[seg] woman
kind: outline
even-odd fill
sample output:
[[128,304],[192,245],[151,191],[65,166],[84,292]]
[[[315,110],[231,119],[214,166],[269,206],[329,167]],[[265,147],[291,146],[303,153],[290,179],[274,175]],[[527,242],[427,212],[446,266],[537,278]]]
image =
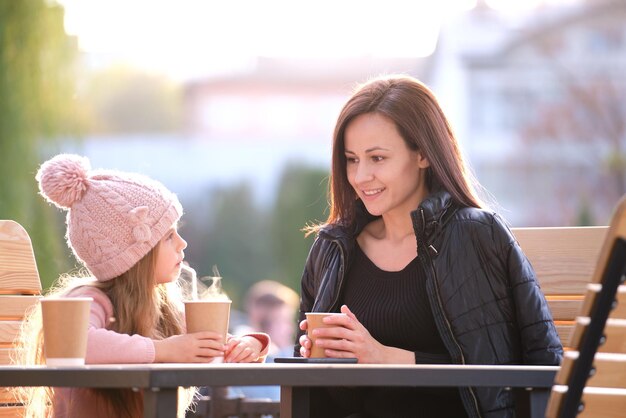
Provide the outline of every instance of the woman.
[[[453,132],[434,95],[426,86],[411,77],[395,76],[370,81],[359,88],[343,107],[335,127],[330,191],[331,209],[326,223],[315,228],[317,237],[310,252],[302,278],[299,343],[295,351],[306,358],[310,355],[311,341],[304,333],[307,327],[304,313],[310,311],[340,311],[348,315],[326,320],[334,327],[317,331],[318,343],[329,357],[356,357],[359,363],[535,364],[558,365],[563,352],[551,315],[532,268],[512,234],[499,216],[485,209],[476,194]],[[361,389],[332,388],[317,394],[315,416],[341,416],[508,417],[515,417],[512,393],[501,388],[468,388],[457,389],[383,388]]]

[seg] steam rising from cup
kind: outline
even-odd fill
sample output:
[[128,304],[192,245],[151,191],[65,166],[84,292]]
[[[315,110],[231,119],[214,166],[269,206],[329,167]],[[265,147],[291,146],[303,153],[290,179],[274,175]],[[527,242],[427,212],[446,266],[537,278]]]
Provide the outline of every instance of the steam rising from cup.
[[223,291],[221,282],[222,278],[218,271],[217,266],[213,266],[213,276],[198,277],[195,270],[184,263],[181,272],[181,278],[180,282],[183,294],[184,300],[230,300],[226,293]]

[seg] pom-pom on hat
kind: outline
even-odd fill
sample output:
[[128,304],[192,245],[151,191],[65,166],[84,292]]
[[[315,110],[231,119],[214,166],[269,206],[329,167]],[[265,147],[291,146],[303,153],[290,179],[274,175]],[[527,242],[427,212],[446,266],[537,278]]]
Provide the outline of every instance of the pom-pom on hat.
[[182,208],[177,197],[159,182],[138,174],[106,170],[91,170],[88,158],[69,154],[60,154],[42,164],[36,176],[40,191],[46,200],[67,211],[67,243],[75,255],[99,281],[106,281],[116,277],[127,271],[156,246],[182,214]]

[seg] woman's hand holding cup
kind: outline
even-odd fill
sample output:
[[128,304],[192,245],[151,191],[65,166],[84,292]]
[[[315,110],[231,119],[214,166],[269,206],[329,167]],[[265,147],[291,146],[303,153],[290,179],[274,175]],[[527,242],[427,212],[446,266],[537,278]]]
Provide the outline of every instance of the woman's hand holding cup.
[[[327,333],[331,330],[343,327],[342,323],[345,323],[346,315],[342,313],[309,312],[305,314],[307,319],[303,320],[300,324],[300,329],[308,331],[306,334],[301,336],[299,340],[301,346],[300,353],[303,357],[310,358],[315,358],[334,357],[326,352],[323,346],[317,342],[322,342],[326,338],[333,338]],[[339,317],[345,317],[341,323],[334,320]]]
[[[300,328],[307,331],[306,335],[301,336],[300,341],[301,347],[300,352],[303,357],[357,358],[359,363],[405,363],[406,359],[400,360],[394,350],[379,343],[360,322],[347,306],[343,305],[341,309],[341,313],[309,315],[307,320],[301,322]],[[319,326],[313,326],[312,321],[316,316],[320,317]]]

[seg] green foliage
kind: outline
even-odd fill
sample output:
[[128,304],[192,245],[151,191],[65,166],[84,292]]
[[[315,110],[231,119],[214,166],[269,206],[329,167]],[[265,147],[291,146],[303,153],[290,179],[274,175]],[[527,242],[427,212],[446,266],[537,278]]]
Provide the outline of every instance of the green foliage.
[[299,289],[301,276],[307,255],[314,238],[312,235],[306,238],[302,229],[309,224],[318,222],[327,218],[327,202],[326,198],[327,184],[327,171],[318,169],[304,168],[296,164],[286,166],[278,188],[279,190],[272,216],[272,227],[271,232],[273,252],[275,263],[273,278],[295,289]]
[[76,41],[65,34],[63,26],[63,8],[46,0],[0,0],[0,218],[13,219],[21,223],[31,235],[42,281],[46,287],[69,265],[66,258],[60,256],[63,252],[62,234],[56,220],[54,211],[49,209],[38,194],[34,176],[41,160],[47,156],[44,150],[53,148],[48,138],[56,137],[78,129],[72,121],[73,65],[77,50]]
[[287,167],[282,175],[276,200],[268,211],[255,204],[250,184],[244,183],[199,194],[194,200],[182,202],[187,211],[180,232],[189,244],[185,251],[187,260],[200,276],[211,276],[213,264],[217,266],[223,278],[223,287],[234,302],[234,307],[240,306],[241,299],[252,284],[263,279],[276,280],[296,290],[300,288],[300,280],[306,257],[313,240],[313,235],[305,239],[302,228],[309,223],[325,219],[326,199],[326,171],[291,164]]
[[576,218],[576,226],[594,226],[590,205],[586,199],[581,199],[580,204],[579,202],[578,210]]
[[[236,306],[247,288],[253,283],[266,277],[271,265],[265,215],[254,203],[251,187],[245,183],[228,188],[214,190],[203,204],[194,208],[197,213],[186,222],[194,225],[193,230],[182,227],[181,232],[189,244],[186,254],[191,266],[195,268],[199,277],[212,275],[212,269],[215,264],[223,278],[222,285]],[[206,219],[199,219],[204,215]]]
[[105,134],[132,133],[169,132],[180,130],[182,117],[181,113],[182,105],[180,89],[171,82],[163,77],[144,73],[124,67],[115,67],[94,74],[86,83],[82,96],[90,118],[89,131],[93,133]]

